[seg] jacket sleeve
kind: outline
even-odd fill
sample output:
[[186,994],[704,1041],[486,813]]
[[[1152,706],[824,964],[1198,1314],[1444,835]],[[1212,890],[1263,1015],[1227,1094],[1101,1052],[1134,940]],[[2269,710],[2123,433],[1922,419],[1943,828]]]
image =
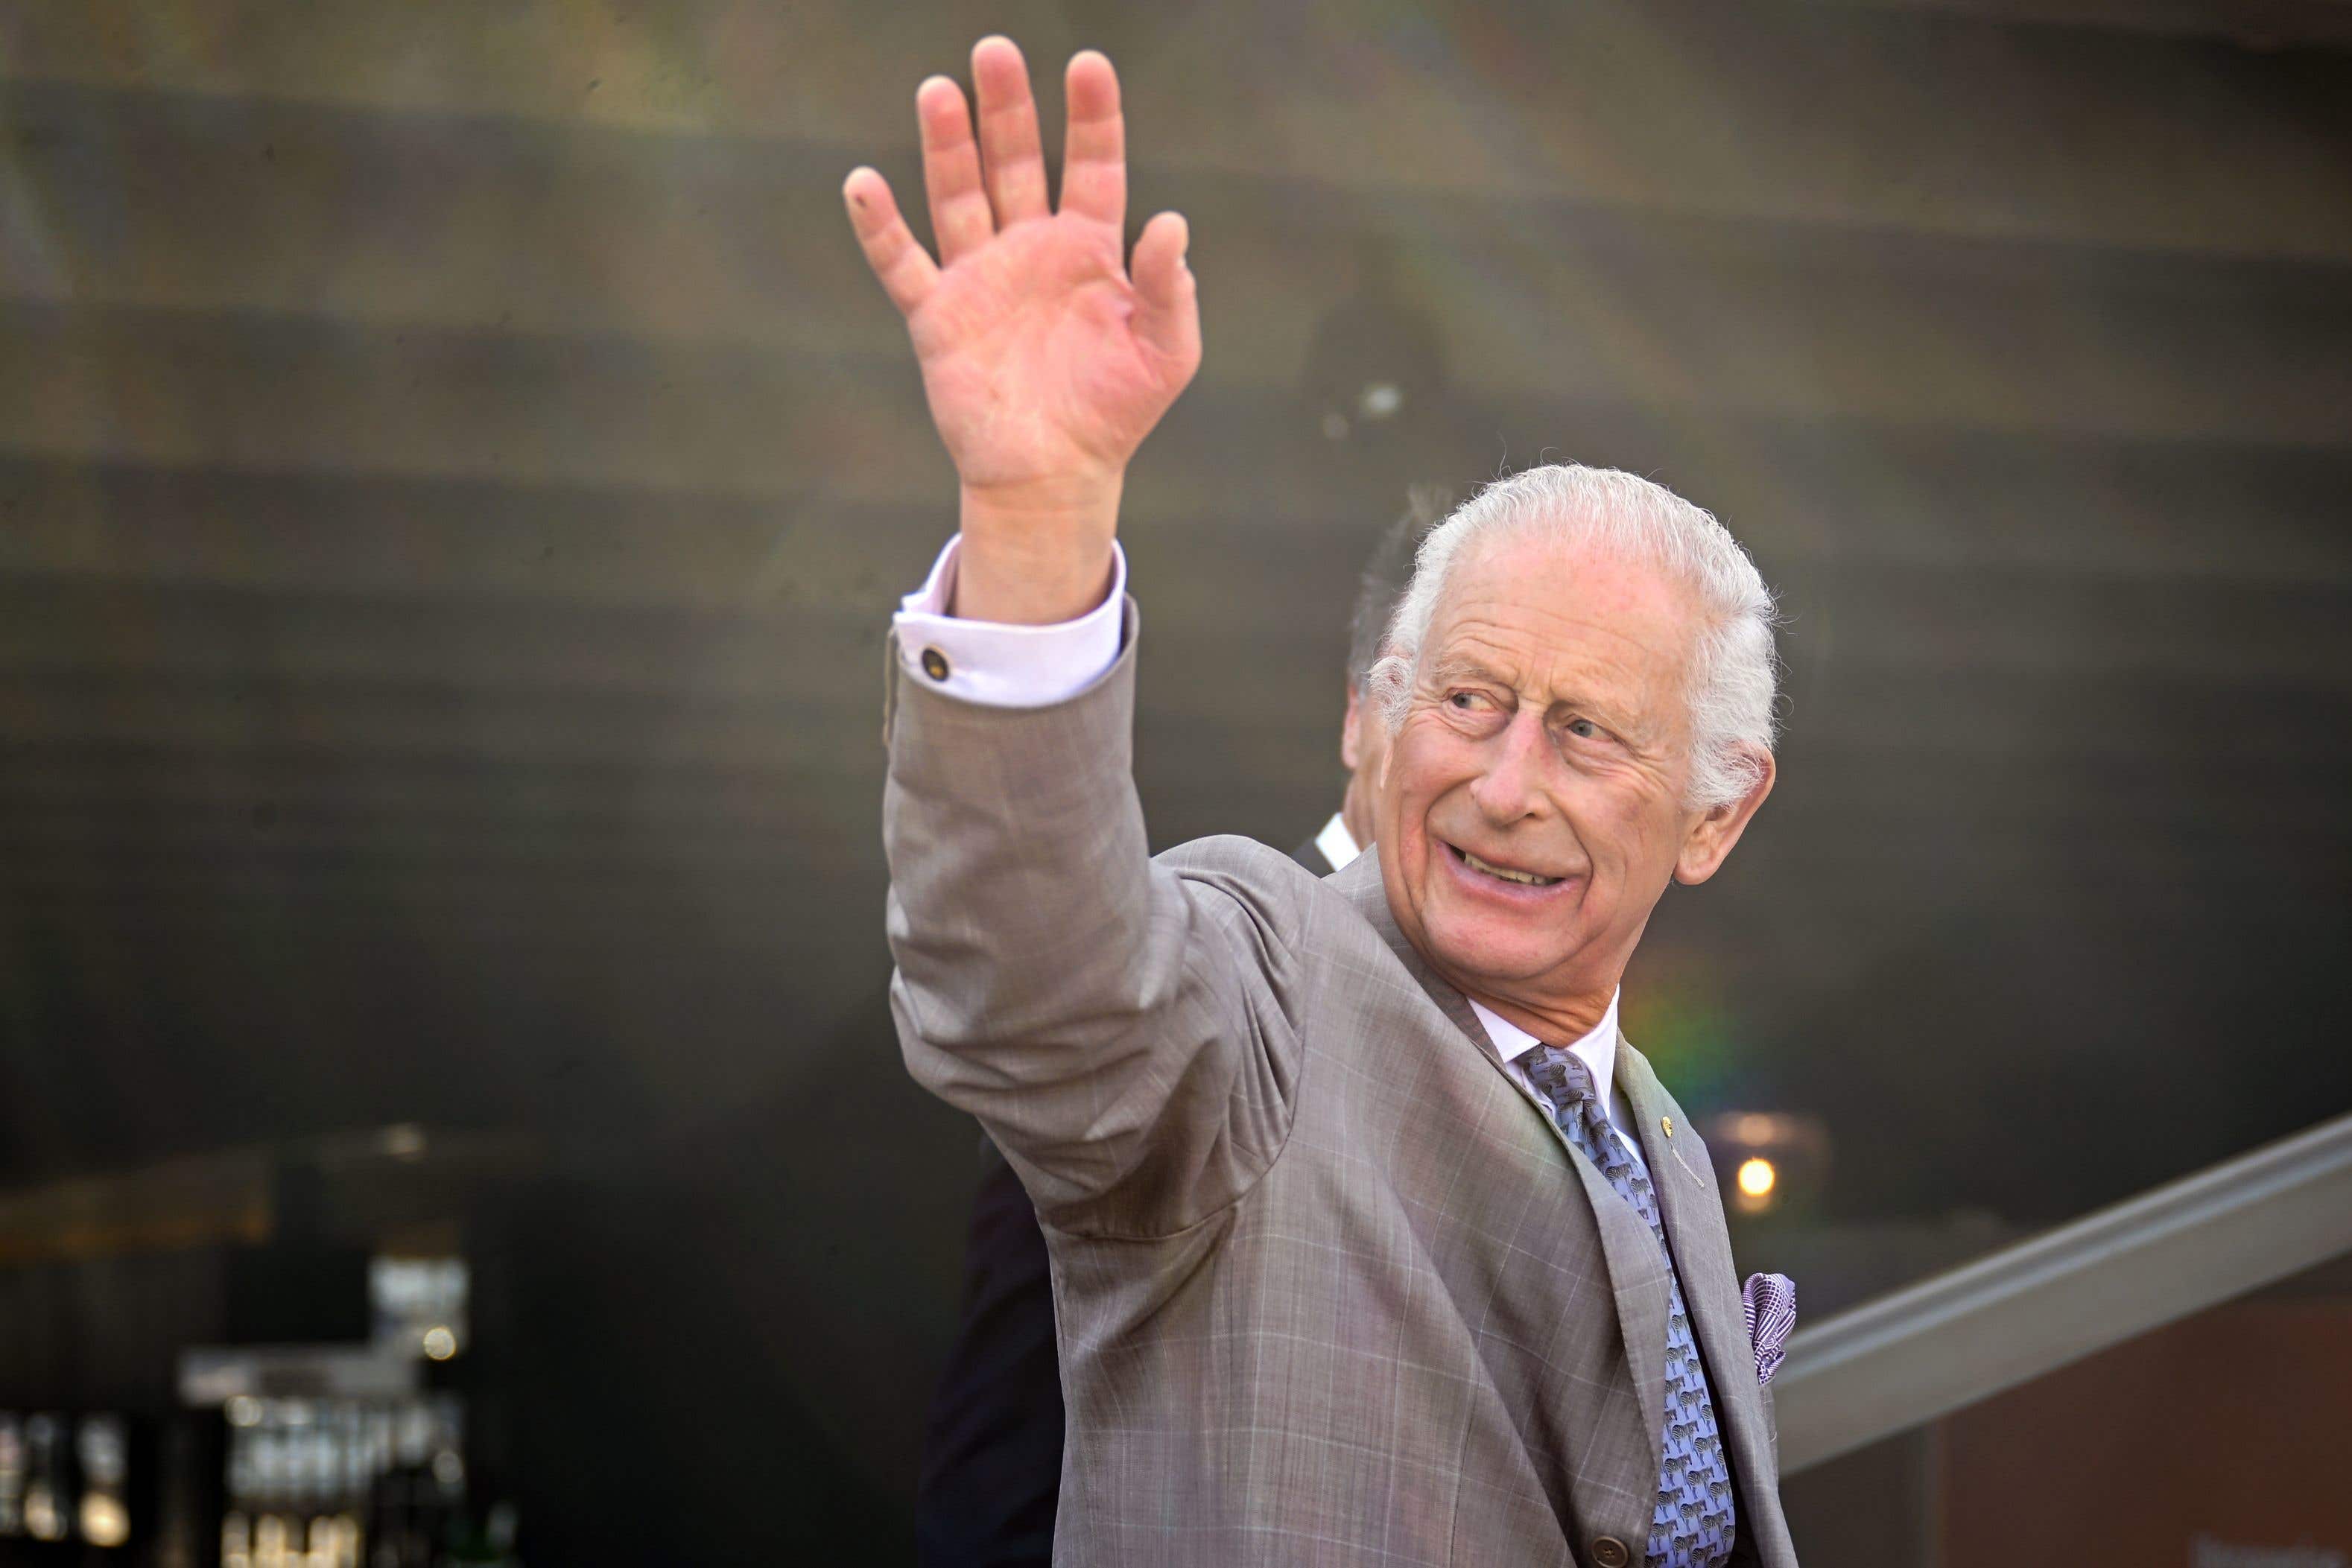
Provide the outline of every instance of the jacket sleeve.
[[1271,1164],[1288,1130],[1299,1061],[1297,950],[1316,907],[1313,879],[1276,852],[1238,841],[1208,841],[1156,863],[1150,856],[1130,760],[1138,615],[1129,600],[1119,659],[1094,684],[1052,706],[1014,709],[964,702],[907,676],[895,645],[886,657],[887,771],[882,820],[891,880],[886,923],[897,968],[890,992],[908,1070],[925,1087],[982,1121],[1051,1224],[1079,1233],[1145,1237],[1171,1234],[1236,1201]]

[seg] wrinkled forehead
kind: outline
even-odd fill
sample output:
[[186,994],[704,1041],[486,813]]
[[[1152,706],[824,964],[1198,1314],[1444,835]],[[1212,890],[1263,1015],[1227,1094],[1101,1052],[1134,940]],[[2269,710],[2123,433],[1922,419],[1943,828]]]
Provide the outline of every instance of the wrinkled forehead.
[[1508,536],[1469,543],[1446,577],[1423,650],[1423,665],[1433,674],[1475,665],[1528,695],[1564,701],[1602,697],[1637,708],[1679,699],[1694,664],[1704,623],[1695,590],[1664,566],[1599,538]]

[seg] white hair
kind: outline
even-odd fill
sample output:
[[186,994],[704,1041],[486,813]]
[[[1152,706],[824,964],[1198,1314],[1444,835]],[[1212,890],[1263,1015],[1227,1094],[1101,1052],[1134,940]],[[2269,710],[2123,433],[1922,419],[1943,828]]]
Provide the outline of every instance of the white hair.
[[1488,484],[1427,534],[1416,554],[1412,576],[1390,622],[1383,656],[1371,671],[1370,685],[1392,725],[1402,723],[1428,632],[1457,560],[1473,542],[1530,537],[1561,544],[1588,540],[1663,569],[1695,591],[1705,622],[1687,678],[1693,748],[1685,806],[1700,810],[1739,801],[1757,783],[1774,740],[1776,688],[1775,601],[1751,559],[1717,517],[1657,484],[1626,472],[1570,464],[1536,467]]

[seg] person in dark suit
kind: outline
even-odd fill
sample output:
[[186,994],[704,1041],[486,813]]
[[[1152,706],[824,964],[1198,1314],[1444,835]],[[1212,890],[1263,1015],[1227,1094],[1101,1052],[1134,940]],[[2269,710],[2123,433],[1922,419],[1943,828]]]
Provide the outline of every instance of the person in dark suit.
[[[958,1332],[931,1407],[917,1502],[917,1541],[922,1568],[1011,1568],[1049,1564],[1062,1463],[1065,1418],[1046,1246],[1031,1200],[994,1144],[980,1138],[982,1172],[968,1235],[964,1290]],[[1370,795],[1389,736],[1378,705],[1367,699],[1367,680],[1410,572],[1420,537],[1445,516],[1450,497],[1439,489],[1413,486],[1404,513],[1384,530],[1361,570],[1350,619],[1340,753],[1349,779],[1339,810],[1290,854],[1317,877],[1342,870],[1372,841]]]

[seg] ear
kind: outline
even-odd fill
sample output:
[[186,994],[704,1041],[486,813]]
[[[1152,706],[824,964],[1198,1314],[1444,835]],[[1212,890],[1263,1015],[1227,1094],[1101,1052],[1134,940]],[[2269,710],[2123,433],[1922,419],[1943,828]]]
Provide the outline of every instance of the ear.
[[1351,684],[1348,689],[1341,737],[1340,754],[1343,766],[1352,773],[1360,766],[1361,752],[1362,694],[1360,686]]
[[1696,885],[1708,880],[1726,860],[1772,788],[1777,777],[1775,761],[1769,753],[1757,749],[1749,754],[1759,764],[1757,779],[1741,800],[1701,812],[1688,827],[1675,867],[1675,879],[1686,885]]

